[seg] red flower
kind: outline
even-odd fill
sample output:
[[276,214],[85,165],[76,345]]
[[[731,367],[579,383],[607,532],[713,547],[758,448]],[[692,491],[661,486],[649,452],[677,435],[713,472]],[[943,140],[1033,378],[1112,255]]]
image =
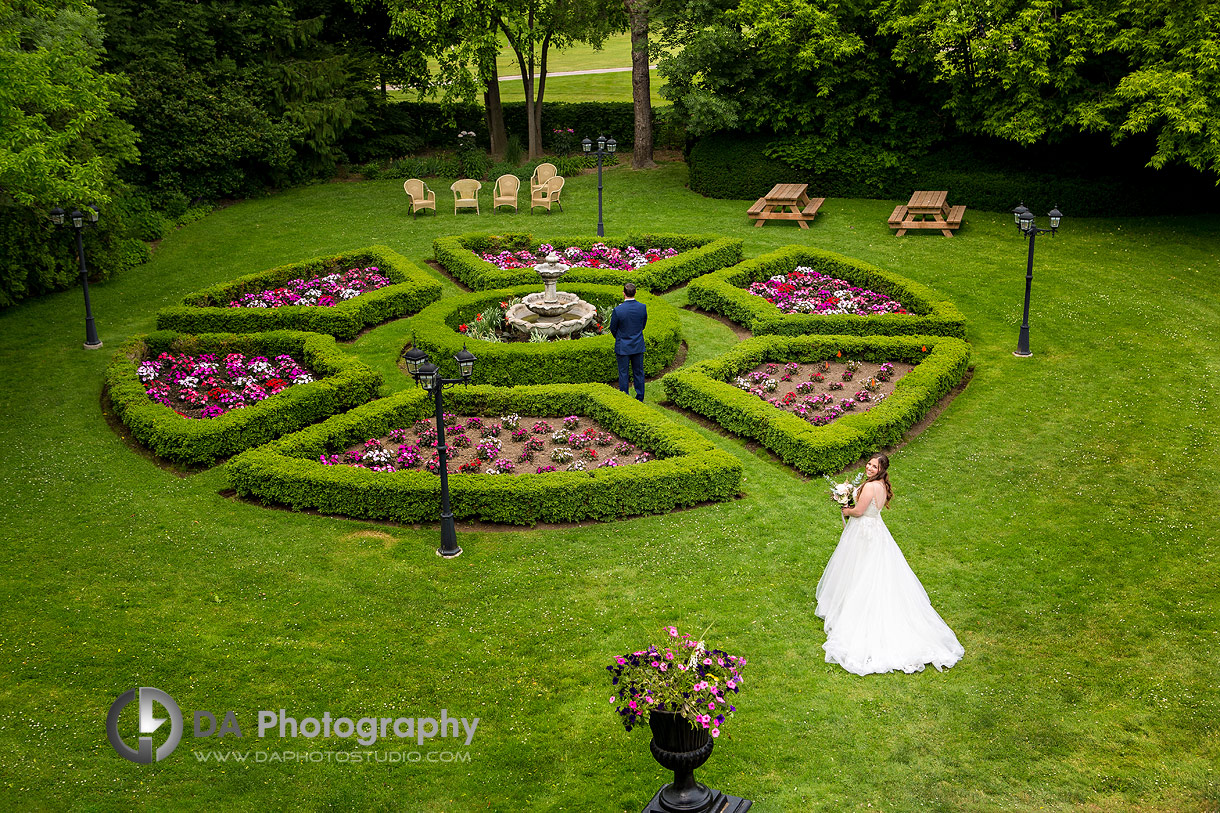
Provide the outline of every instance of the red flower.
[[839,351],[836,353],[837,357],[841,357],[842,355],[841,351]]
[[461,324],[458,328],[459,332],[463,333],[467,332],[467,325],[465,324]]
[[505,309],[509,307],[507,302],[500,302],[500,307]]
[[482,316],[483,315],[480,314],[476,315],[476,321],[482,321]]

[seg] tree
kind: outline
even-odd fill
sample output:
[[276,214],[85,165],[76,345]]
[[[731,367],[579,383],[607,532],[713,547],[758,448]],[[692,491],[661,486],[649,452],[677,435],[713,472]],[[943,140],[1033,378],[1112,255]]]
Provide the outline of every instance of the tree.
[[112,196],[117,168],[138,157],[133,130],[116,115],[126,106],[124,77],[98,70],[102,51],[97,12],[80,0],[64,0],[48,6],[33,0],[1,0],[0,5],[0,200],[45,210],[56,203],[108,203]]
[[958,0],[951,15],[943,4],[929,0],[885,0],[878,7],[884,30],[898,36],[893,57],[907,69],[933,79],[940,88],[940,102],[964,131],[997,136],[1024,144],[1060,140],[1080,132],[1106,133],[1114,143],[1143,132],[1154,135],[1157,143],[1148,163],[1158,169],[1173,161],[1220,175],[1220,1],[1198,0],[1170,3],[1147,0],[1003,0]]
[[634,106],[634,143],[632,165],[634,169],[651,168],[657,166],[653,160],[653,119],[651,101],[649,62],[649,18],[650,12],[648,0],[623,0],[628,17],[631,41],[632,67],[632,90]]

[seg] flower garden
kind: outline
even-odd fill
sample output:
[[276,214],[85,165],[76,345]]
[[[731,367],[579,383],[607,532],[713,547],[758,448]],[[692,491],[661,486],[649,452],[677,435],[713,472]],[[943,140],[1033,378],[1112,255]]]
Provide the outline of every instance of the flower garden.
[[653,247],[641,250],[633,245],[628,245],[622,248],[610,247],[600,241],[586,249],[579,246],[570,246],[565,249],[558,249],[550,243],[541,243],[536,249],[506,250],[496,253],[489,252],[475,253],[482,259],[503,270],[522,269],[531,269],[553,252],[559,253],[562,262],[572,268],[598,268],[627,271],[637,270],[651,263],[677,256],[678,251],[672,248]]
[[799,265],[790,273],[777,275],[765,281],[752,283],[748,289],[751,294],[761,297],[775,306],[782,313],[846,314],[869,316],[889,313],[906,314],[906,310],[901,303],[890,297]]
[[390,282],[389,278],[380,274],[378,267],[351,269],[305,280],[299,279],[290,280],[282,286],[244,294],[227,305],[232,308],[277,308],[287,306],[304,306],[333,307],[341,302],[350,300],[364,293],[388,286]]
[[241,353],[230,353],[221,358],[214,354],[191,355],[162,353],[155,358],[142,361],[137,365],[137,374],[151,400],[170,407],[186,418],[212,418],[263,400],[293,385],[314,382],[313,374],[288,355],[282,354],[270,360],[262,356],[248,357]]

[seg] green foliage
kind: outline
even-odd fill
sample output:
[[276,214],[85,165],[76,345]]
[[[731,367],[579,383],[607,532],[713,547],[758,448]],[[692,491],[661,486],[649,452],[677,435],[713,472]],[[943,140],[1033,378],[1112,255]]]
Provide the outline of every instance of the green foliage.
[[[508,386],[525,384],[604,382],[617,381],[617,363],[614,351],[614,337],[607,331],[601,336],[541,343],[518,342],[504,343],[485,342],[465,337],[458,329],[491,305],[540,290],[539,284],[504,289],[476,292],[445,298],[421,311],[413,320],[416,344],[429,355],[446,377],[456,377],[458,372],[453,358],[465,345],[478,359],[474,373],[475,383]],[[644,332],[646,347],[644,362],[646,376],[654,376],[674,360],[681,340],[679,316],[675,308],[656,296],[640,291],[636,298],[648,307],[648,322]],[[622,300],[621,287],[563,282],[560,289],[576,294],[599,308],[616,304]]]
[[[619,285],[631,281],[644,290],[661,291],[741,260],[743,240],[714,235],[665,234],[630,234],[623,238],[564,238],[562,247],[577,246],[586,250],[599,242],[612,247],[673,248],[680,252],[677,256],[661,260],[634,271],[593,268],[571,268],[563,277],[564,281]],[[433,246],[436,258],[454,277],[472,289],[483,290],[535,282],[539,277],[532,269],[502,269],[476,255],[533,248],[538,244],[529,233],[506,233],[501,235],[469,234],[435,239]]]
[[[611,432],[658,456],[648,463],[575,472],[525,473],[517,475],[449,474],[452,511],[457,520],[519,524],[603,520],[668,511],[713,500],[732,499],[741,489],[742,463],[689,429],[679,426],[661,412],[607,386],[596,384],[555,385],[523,387],[460,387],[444,392],[444,410],[460,414],[494,416],[510,413],[545,416],[582,415],[593,419]],[[440,509],[440,477],[425,471],[378,472],[347,466],[321,464],[318,459],[433,414],[433,397],[421,390],[409,390],[367,405],[231,459],[224,470],[239,495],[256,497],[266,502],[354,517],[413,523],[433,521]]]
[[[113,357],[106,372],[106,387],[116,415],[130,429],[132,436],[158,456],[183,465],[204,466],[357,406],[375,398],[382,376],[337,348],[334,338],[312,333],[281,331],[245,335],[225,334],[188,335],[162,331],[127,341]],[[193,354],[238,352],[248,355],[290,354],[317,376],[313,383],[294,385],[259,402],[207,419],[188,419],[149,398],[136,372],[139,362],[164,352]]]
[[108,203],[114,196],[116,170],[137,156],[134,132],[116,116],[126,105],[123,77],[100,70],[101,45],[97,10],[80,0],[69,0],[49,5],[34,0],[0,6],[0,205],[12,203],[44,211],[58,204],[65,207]]
[[[249,333],[276,330],[302,330],[328,334],[340,340],[353,340],[362,329],[413,313],[440,298],[441,284],[420,268],[386,246],[372,247],[336,256],[320,257],[249,275],[188,294],[181,305],[161,310],[157,317],[157,329],[194,333]],[[376,265],[394,284],[339,303],[332,307],[308,306],[288,306],[277,308],[229,308],[227,303],[244,295],[277,287],[291,280],[318,276]]]
[[[830,252],[798,246],[788,246],[693,280],[688,289],[690,303],[711,312],[719,313],[758,334],[798,335],[811,333],[864,335],[868,336],[922,334],[965,337],[965,318],[953,303],[922,284],[855,259]],[[796,266],[807,266],[820,273],[830,275],[899,300],[907,310],[908,314],[881,314],[864,317],[850,314],[785,314],[774,305],[747,290],[750,284],[791,272]]]
[[[823,335],[795,337],[763,336],[747,340],[721,356],[668,374],[661,382],[670,401],[705,416],[736,435],[753,438],[803,473],[817,476],[839,471],[865,456],[899,442],[907,431],[964,378],[970,363],[970,346],[961,339],[938,336],[853,336]],[[765,363],[812,362],[835,358],[839,352],[846,358],[877,362],[903,362],[917,365],[897,383],[891,395],[865,412],[847,414],[825,426],[815,426],[725,382],[729,379]]]
[[234,6],[226,0],[152,0],[134,5],[121,0],[99,0],[98,7],[106,19],[108,64],[128,74],[135,103],[125,117],[140,133],[142,160],[132,179],[155,192],[183,192],[189,199],[249,196],[271,186],[299,182],[315,174],[329,172],[342,156],[338,144],[373,94],[372,57],[359,44],[364,34],[347,17],[346,3],[302,0]]
[[913,189],[949,189],[952,203],[986,211],[1008,211],[1020,201],[1046,209],[1056,206],[1073,216],[1086,217],[1130,214],[1135,200],[1142,214],[1211,211],[1220,210],[1220,193],[1209,179],[1186,167],[1145,168],[1142,157],[1150,147],[1138,140],[1115,146],[1096,136],[1075,138],[1053,147],[1041,145],[1026,147],[983,137],[951,139],[925,152],[900,159],[898,153],[879,149],[842,147],[813,137],[778,138],[771,136],[718,133],[701,138],[688,154],[690,189],[712,198],[748,200],[763,196],[775,183],[808,183],[811,195],[826,197],[867,197],[906,200]]
[[1057,3],[1022,4],[964,0],[953,15],[946,15],[941,4],[927,0],[886,0],[877,5],[881,32],[899,37],[893,48],[893,60],[906,70],[935,79],[944,104],[962,131],[996,136],[1022,144],[1061,140],[1066,133],[1103,132],[1116,142],[1135,134],[1154,133],[1157,142],[1148,162],[1158,168],[1176,162],[1220,176],[1220,53],[1216,2],[1156,4],[1094,0],[1073,3],[1061,13]]
[[[475,104],[445,105],[435,102],[400,102],[374,105],[358,116],[350,133],[343,143],[343,148],[353,162],[360,164],[398,159],[426,150],[456,148],[456,133],[462,130],[475,131],[479,143],[486,144],[488,139],[487,125],[481,107]],[[544,105],[544,149],[555,149],[553,129],[573,128],[579,140],[587,136],[594,139],[599,135],[615,138],[619,151],[629,151],[634,142],[634,109],[630,102],[587,102],[577,103],[551,102]],[[503,106],[505,125],[510,140],[517,135],[519,146],[527,131],[527,110],[524,102],[505,102]],[[439,172],[433,174],[453,176],[458,174]]]

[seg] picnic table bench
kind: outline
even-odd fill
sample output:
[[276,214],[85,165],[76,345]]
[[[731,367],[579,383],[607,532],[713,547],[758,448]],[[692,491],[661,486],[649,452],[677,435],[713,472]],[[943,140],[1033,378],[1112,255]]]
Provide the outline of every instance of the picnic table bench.
[[809,198],[807,194],[807,184],[777,184],[763,197],[758,199],[747,211],[747,216],[755,222],[755,227],[762,227],[767,220],[795,220],[801,228],[808,229],[808,221],[812,221],[826,198]]
[[965,206],[949,206],[946,201],[948,191],[915,191],[906,206],[897,205],[887,220],[889,227],[897,230],[895,236],[902,236],[910,229],[938,229],[946,236],[952,236],[954,231],[960,228],[966,210]]

